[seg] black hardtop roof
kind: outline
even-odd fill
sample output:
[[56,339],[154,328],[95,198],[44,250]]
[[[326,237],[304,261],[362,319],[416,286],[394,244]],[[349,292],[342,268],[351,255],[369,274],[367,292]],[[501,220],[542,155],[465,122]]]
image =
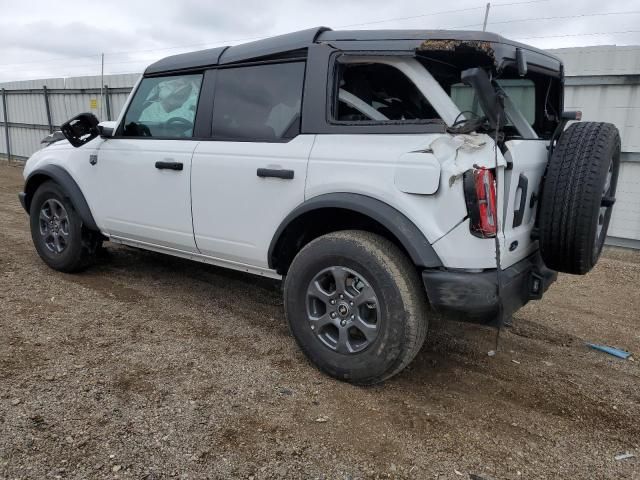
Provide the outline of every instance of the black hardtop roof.
[[305,49],[316,43],[327,43],[336,42],[344,45],[345,42],[356,42],[360,45],[367,42],[375,43],[378,50],[381,42],[388,42],[391,49],[397,41],[415,41],[421,43],[428,40],[442,40],[487,42],[493,44],[501,44],[515,48],[522,48],[561,63],[558,58],[542,50],[523,44],[509,40],[495,33],[478,31],[446,30],[354,30],[334,31],[327,27],[316,27],[308,29],[237,45],[221,47],[170,56],[151,64],[145,71],[145,75],[151,75],[200,69],[213,66],[252,61]]

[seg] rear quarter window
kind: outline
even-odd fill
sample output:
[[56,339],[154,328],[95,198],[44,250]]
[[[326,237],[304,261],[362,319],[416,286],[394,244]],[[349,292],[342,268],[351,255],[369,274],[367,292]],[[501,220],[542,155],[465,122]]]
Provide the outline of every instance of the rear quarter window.
[[334,97],[333,120],[347,123],[370,122],[412,122],[427,120],[439,119],[439,115],[412,81],[403,73],[393,66],[382,63],[342,63],[339,59],[337,66],[336,91]]

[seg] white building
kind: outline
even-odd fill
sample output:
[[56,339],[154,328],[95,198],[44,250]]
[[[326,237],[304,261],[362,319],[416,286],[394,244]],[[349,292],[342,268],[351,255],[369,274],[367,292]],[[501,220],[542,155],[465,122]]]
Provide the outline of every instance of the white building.
[[640,46],[597,46],[551,50],[551,52],[562,59],[565,64],[566,83],[564,109],[569,110],[581,110],[583,114],[583,121],[594,120],[614,123],[619,129],[622,140],[622,161],[616,197],[617,201],[614,208],[607,243],[615,245],[640,248]]

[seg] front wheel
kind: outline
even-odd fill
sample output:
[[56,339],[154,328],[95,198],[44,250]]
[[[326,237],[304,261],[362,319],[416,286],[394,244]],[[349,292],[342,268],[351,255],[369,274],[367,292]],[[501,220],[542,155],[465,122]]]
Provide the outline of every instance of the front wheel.
[[30,223],[32,239],[37,252],[44,262],[53,269],[65,272],[74,272],[84,269],[93,258],[96,249],[100,242],[98,234],[88,231],[83,225],[82,220],[70,201],[59,185],[52,181],[47,181],[38,187],[31,202],[30,211]]
[[284,294],[285,311],[291,332],[307,357],[321,370],[336,378],[357,384],[376,384],[398,373],[408,365],[421,348],[427,332],[426,299],[417,271],[407,257],[390,241],[380,236],[364,231],[341,231],[319,237],[304,247],[295,258],[285,279]]

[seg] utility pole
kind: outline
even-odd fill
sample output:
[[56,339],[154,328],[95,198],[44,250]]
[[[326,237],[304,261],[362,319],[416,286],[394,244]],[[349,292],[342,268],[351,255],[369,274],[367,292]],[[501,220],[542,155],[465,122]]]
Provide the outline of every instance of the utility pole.
[[486,28],[489,14],[490,8],[490,3],[487,3],[485,13],[483,25],[483,31],[486,31]]
[[[104,93],[103,86],[105,85],[104,80],[104,53],[101,53],[101,67],[100,100],[100,121],[104,120],[103,119],[103,111],[104,97]],[[485,18],[485,22],[486,24],[486,20]]]

